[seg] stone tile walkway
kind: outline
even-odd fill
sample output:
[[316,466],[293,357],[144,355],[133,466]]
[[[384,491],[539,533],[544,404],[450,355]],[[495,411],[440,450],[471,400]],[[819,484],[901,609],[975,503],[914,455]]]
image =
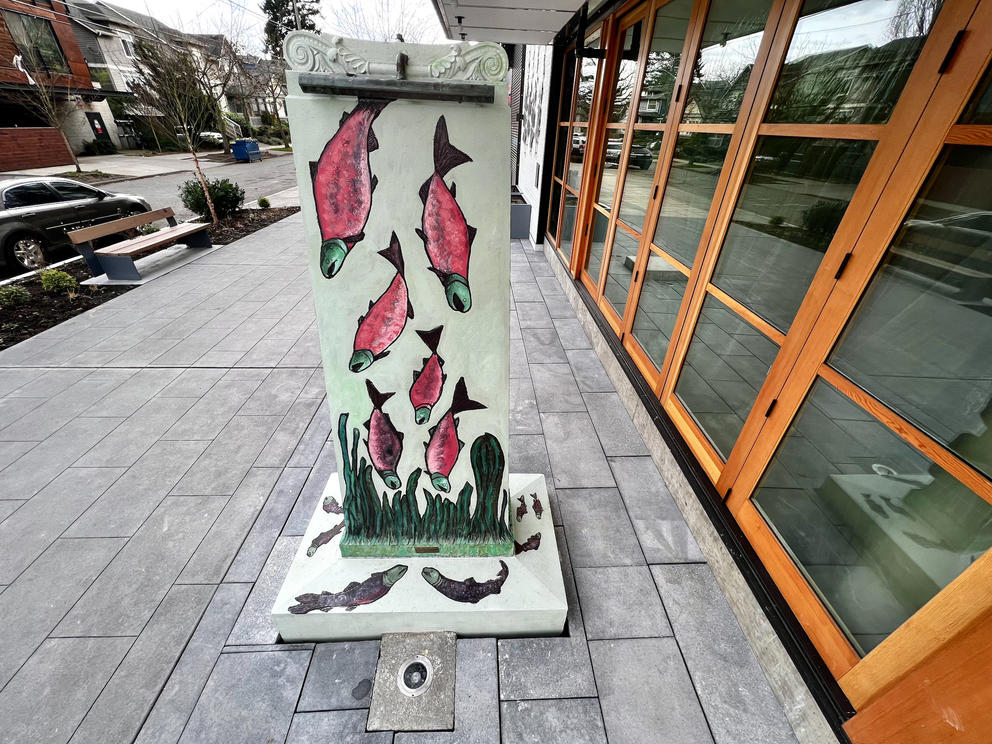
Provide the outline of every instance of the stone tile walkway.
[[335,469],[307,274],[301,257],[302,225],[296,216],[216,252],[0,354],[0,742],[276,742],[435,743],[480,742],[714,742],[722,744],[795,742],[792,731],[698,548],[541,252],[515,242],[512,249],[511,467],[518,472],[543,472],[548,479],[571,607],[565,636],[551,639],[459,639],[455,732],[433,734],[364,733],[378,642],[280,645],[267,615],[322,488]]

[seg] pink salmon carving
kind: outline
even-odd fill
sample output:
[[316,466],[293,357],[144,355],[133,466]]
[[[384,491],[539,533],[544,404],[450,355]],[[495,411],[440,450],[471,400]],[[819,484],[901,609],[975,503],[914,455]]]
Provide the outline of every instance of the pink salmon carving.
[[367,445],[372,465],[382,478],[387,488],[396,489],[402,484],[395,470],[402,454],[403,434],[398,431],[392,423],[388,414],[382,411],[382,405],[392,397],[394,393],[380,393],[370,380],[366,380],[367,391],[373,406],[369,419],[364,425],[368,431]]
[[409,392],[409,397],[415,411],[415,420],[417,424],[424,424],[429,420],[432,409],[439,399],[447,376],[443,371],[444,360],[438,356],[437,349],[444,326],[439,326],[429,331],[416,331],[431,352],[431,356],[423,360],[423,365],[421,370],[413,372],[413,383]]
[[327,143],[318,161],[310,163],[313,190],[322,242],[320,249],[320,268],[324,277],[331,278],[337,274],[353,246],[364,238],[364,229],[371,209],[372,195],[378,179],[370,173],[369,154],[379,147],[371,125],[390,100],[359,100],[354,109],[342,115],[338,131]]
[[358,606],[372,603],[386,595],[395,584],[404,576],[408,569],[406,565],[398,564],[385,571],[373,573],[362,582],[352,581],[341,592],[304,593],[295,598],[299,604],[289,607],[289,611],[294,614],[304,614],[316,610],[327,612],[335,608],[344,607],[346,611],[352,611]]
[[443,492],[448,492],[450,488],[448,476],[453,468],[464,443],[458,439],[458,419],[454,416],[465,411],[484,409],[484,405],[468,398],[464,378],[460,378],[456,384],[451,406],[436,425],[429,430],[431,436],[426,446],[426,459],[427,469],[434,487]]
[[410,300],[404,274],[404,264],[400,244],[394,232],[388,248],[378,253],[386,259],[396,268],[396,273],[388,288],[376,301],[370,302],[367,313],[359,318],[358,327],[354,341],[353,354],[348,366],[352,372],[361,372],[375,361],[388,355],[387,349],[399,336],[405,326],[407,318],[413,319],[414,313]]
[[424,206],[421,228],[415,230],[422,240],[433,271],[444,286],[447,302],[452,309],[466,313],[471,307],[471,295],[468,276],[470,252],[477,230],[468,224],[456,200],[456,188],[453,182],[449,190],[443,179],[455,166],[472,161],[471,157],[451,145],[449,141],[445,118],[441,115],[436,126],[433,149],[435,172],[420,188],[419,194]]

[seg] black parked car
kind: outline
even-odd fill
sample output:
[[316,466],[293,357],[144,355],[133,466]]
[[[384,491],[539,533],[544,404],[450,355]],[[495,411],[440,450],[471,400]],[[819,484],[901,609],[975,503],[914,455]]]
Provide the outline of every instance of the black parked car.
[[135,196],[113,193],[68,179],[49,177],[0,178],[0,263],[6,263],[10,268],[32,270],[48,262],[52,251],[70,244],[65,232],[103,222],[148,211],[151,207],[145,200]]

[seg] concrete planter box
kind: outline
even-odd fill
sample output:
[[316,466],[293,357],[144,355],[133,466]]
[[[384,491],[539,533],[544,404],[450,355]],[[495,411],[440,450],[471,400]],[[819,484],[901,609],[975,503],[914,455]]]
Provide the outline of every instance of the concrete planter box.
[[510,218],[510,239],[525,239],[529,238],[529,228],[532,208],[516,190],[511,191]]

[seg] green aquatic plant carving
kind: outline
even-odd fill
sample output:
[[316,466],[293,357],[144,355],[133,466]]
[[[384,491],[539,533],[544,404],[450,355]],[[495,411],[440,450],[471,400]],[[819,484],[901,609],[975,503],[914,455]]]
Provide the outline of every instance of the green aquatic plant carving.
[[[465,483],[455,501],[422,488],[425,506],[422,513],[417,498],[417,489],[423,471],[416,468],[407,478],[405,488],[391,493],[378,491],[373,476],[373,467],[359,452],[360,432],[352,429],[352,441],[348,439],[347,413],[341,413],[338,423],[338,434],[342,455],[342,470],[345,486],[343,506],[346,531],[340,545],[343,556],[405,556],[427,554],[469,556],[501,556],[513,554],[513,538],[508,522],[508,492],[502,487],[505,458],[497,437],[487,433],[480,436],[472,444],[470,458],[476,486]],[[473,510],[472,502],[473,491],[477,494]]]

